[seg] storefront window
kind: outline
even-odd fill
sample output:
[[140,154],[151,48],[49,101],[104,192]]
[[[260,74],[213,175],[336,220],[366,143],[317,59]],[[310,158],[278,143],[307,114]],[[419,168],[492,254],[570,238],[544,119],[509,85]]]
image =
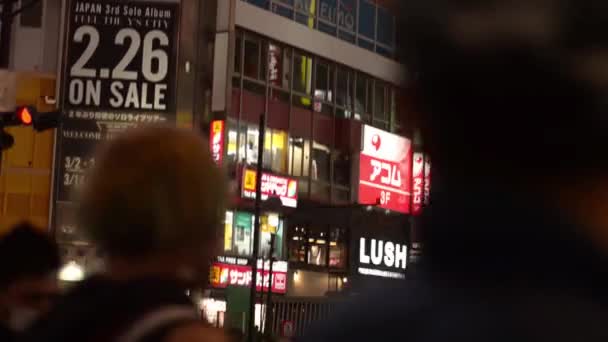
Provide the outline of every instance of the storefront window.
[[289,156],[289,174],[298,177],[304,177],[309,175],[310,142],[310,141],[302,138],[294,137],[290,137],[289,140],[289,145],[290,151]]
[[[274,130],[267,128],[264,141],[264,148],[263,163],[264,167],[279,173],[285,173],[287,170],[287,133],[279,130]],[[259,139],[258,126],[244,124],[241,129],[241,136],[239,140],[239,158],[242,163],[252,166],[257,165],[258,159],[258,143]],[[230,135],[229,137],[229,145],[230,143]],[[230,151],[230,147],[227,149]]]
[[[246,257],[250,257],[253,249],[253,231],[255,223],[253,214],[245,212],[238,212],[228,211],[226,214],[224,234],[224,252],[227,254]],[[261,214],[260,223],[259,256],[265,258],[269,257],[270,249],[271,234],[275,234],[275,246],[273,256],[279,260],[283,259],[283,251],[281,246],[283,245],[283,221],[278,214],[272,213]]]
[[271,235],[275,235],[273,258],[274,257],[280,260],[282,256],[283,230],[283,223],[278,214],[269,214],[261,216],[260,229],[260,244],[259,249],[261,257],[268,258],[271,246]]
[[228,252],[232,250],[233,240],[233,232],[234,216],[234,212],[230,211],[227,211],[226,214],[225,219],[224,240],[224,252]]
[[346,234],[344,229],[338,228],[330,228],[326,226],[311,226],[295,225],[290,228],[289,257],[289,261],[304,264],[315,266],[327,267],[329,261],[329,267],[336,268],[346,268],[347,256]]
[[230,167],[235,165],[237,161],[238,132],[237,128],[237,124],[232,120],[228,120],[227,138],[226,152],[226,156],[225,160],[227,165]]
[[232,251],[235,254],[241,256],[250,256],[252,252],[253,226],[253,215],[248,213],[241,212],[237,212],[235,216],[233,228],[233,239],[234,241]]
[[344,228],[331,227],[330,230],[330,234],[329,243],[330,247],[329,258],[329,266],[333,268],[345,268],[346,266],[347,255],[346,240],[346,232]]

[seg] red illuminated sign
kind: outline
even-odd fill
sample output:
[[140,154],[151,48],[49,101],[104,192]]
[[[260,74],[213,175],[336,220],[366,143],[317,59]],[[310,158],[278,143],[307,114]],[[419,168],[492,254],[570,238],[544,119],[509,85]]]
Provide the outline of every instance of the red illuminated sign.
[[382,208],[404,213],[410,213],[411,179],[411,142],[407,139],[367,125],[363,128],[363,149],[360,155],[359,203],[365,204],[376,203]]
[[211,122],[210,133],[210,148],[213,160],[215,161],[217,165],[221,165],[223,159],[224,141],[224,120],[216,120]]
[[424,171],[425,161],[423,153],[417,152],[413,154],[413,173],[412,177],[413,185],[412,208],[411,212],[414,215],[421,215],[424,203],[424,193],[425,187],[424,182],[425,176],[424,178],[425,172]]
[[[213,287],[218,288],[225,288],[229,286],[243,286],[248,287],[251,285],[252,273],[250,266],[236,265],[220,263],[214,263],[211,268],[210,282]],[[275,269],[273,265],[272,280],[272,293],[285,294],[287,291],[287,272],[286,267]],[[257,270],[257,291],[261,291],[263,285],[264,291],[267,291],[270,279],[269,274],[269,268]]]
[[[298,185],[297,180],[289,178],[268,173],[262,173],[261,192],[262,200],[266,200],[271,196],[279,197],[279,198],[284,206],[289,207],[296,208],[297,206]],[[243,173],[242,188],[242,195],[244,198],[255,199],[256,181],[256,170],[245,169]]]

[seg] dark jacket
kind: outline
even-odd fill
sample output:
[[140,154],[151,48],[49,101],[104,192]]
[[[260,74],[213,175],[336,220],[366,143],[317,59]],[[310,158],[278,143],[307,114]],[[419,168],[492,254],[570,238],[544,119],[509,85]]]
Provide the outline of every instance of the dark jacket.
[[508,189],[477,189],[456,187],[434,195],[432,207],[426,212],[423,221],[427,243],[421,263],[409,270],[408,278],[396,289],[380,290],[357,298],[335,315],[334,319],[320,324],[311,330],[302,341],[378,341],[382,340],[413,341],[608,341],[608,281],[608,263],[578,231],[576,226],[569,223],[557,213],[543,207],[544,201],[531,197],[516,198]]
[[[20,341],[36,342],[41,341],[60,341],[64,342],[77,341],[97,341],[102,342],[113,341],[129,329],[146,314],[167,306],[191,307],[194,311],[192,301],[185,295],[185,289],[173,282],[160,279],[143,279],[135,281],[121,283],[115,282],[99,277],[93,277],[79,285],[74,289],[44,318],[33,326]],[[162,326],[146,337],[144,341],[161,341],[177,325],[185,322],[178,321],[166,326]]]

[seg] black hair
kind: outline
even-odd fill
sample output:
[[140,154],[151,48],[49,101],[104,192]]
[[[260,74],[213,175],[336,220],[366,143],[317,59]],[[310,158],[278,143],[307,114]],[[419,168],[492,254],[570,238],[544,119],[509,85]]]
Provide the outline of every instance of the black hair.
[[15,226],[5,235],[0,238],[0,288],[4,288],[8,286],[13,282],[26,277],[30,277],[45,276],[57,270],[60,265],[60,256],[58,247],[51,237],[42,230],[27,222],[23,222]]

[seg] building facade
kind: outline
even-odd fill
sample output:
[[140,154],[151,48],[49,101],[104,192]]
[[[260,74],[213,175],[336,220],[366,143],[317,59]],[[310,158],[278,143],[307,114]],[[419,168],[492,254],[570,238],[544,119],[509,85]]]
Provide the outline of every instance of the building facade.
[[[280,271],[276,277],[267,277],[267,269],[258,271],[259,284],[266,289],[269,279],[273,280],[272,290],[284,307],[291,299],[299,303],[314,298],[333,298],[388,284],[403,278],[412,253],[411,215],[419,213],[428,194],[430,179],[430,160],[414,162],[414,151],[420,150],[420,141],[414,138],[415,127],[403,120],[411,110],[406,101],[409,84],[405,68],[397,62],[396,13],[397,2],[358,0],[236,0],[218,4],[215,18],[208,26],[214,28],[212,70],[208,93],[209,115],[207,125],[214,157],[230,176],[232,204],[226,215],[222,248],[224,253],[213,267],[207,315],[214,322],[220,322],[226,309],[226,286],[249,284],[234,267],[238,260],[252,257],[253,243],[260,243],[260,259],[268,260],[271,236],[275,237],[273,257]],[[277,197],[281,203],[262,207],[260,241],[254,242],[253,200],[255,193],[256,166],[262,160],[262,199]],[[271,328],[278,333],[281,320],[275,317]],[[259,146],[260,134],[264,134],[263,147]],[[260,119],[266,124],[260,133]]]

